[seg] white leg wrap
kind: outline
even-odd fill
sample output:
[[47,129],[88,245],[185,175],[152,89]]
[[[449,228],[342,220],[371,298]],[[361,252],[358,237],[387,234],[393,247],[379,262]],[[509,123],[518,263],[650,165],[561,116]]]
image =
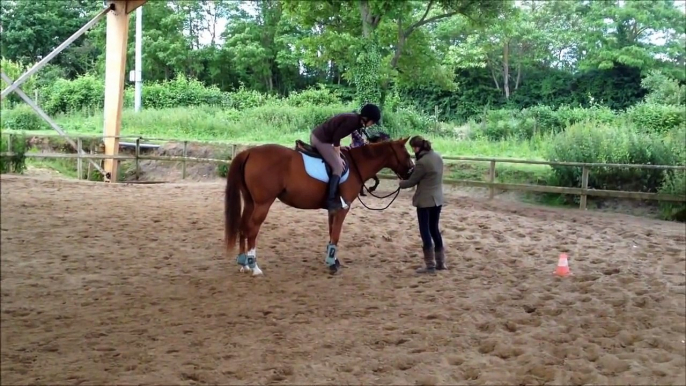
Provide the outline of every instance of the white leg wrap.
[[248,271],[252,271],[252,275],[255,276],[262,275],[263,273],[259,267],[257,263],[256,256],[256,248],[255,250],[254,248],[247,252],[248,261],[252,261],[251,260],[255,262],[253,268],[247,267]]

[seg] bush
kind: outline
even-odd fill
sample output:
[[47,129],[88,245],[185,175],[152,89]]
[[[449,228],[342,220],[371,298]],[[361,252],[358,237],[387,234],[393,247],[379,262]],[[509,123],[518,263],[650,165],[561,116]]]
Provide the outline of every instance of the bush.
[[92,112],[101,111],[103,107],[105,91],[104,80],[93,75],[88,74],[72,80],[59,79],[49,87],[43,90],[43,100],[40,106],[49,114],[66,113],[86,110]]
[[[676,164],[686,166],[686,124],[670,131],[665,137],[665,143],[671,150],[676,160]],[[665,171],[665,179],[663,185],[659,188],[659,193],[677,195],[686,195],[686,171],[683,170]],[[667,220],[674,220],[686,222],[686,203],[668,202],[660,202],[660,206],[662,217]]]
[[10,146],[8,146],[8,139],[4,136],[0,137],[0,152],[4,152],[8,150],[15,154],[11,156],[0,156],[0,173],[15,173],[22,174],[26,168],[26,159],[25,155],[26,151],[26,137],[22,135],[18,136],[14,135],[12,139]]
[[[14,82],[31,67],[18,62],[14,62],[3,57],[0,61],[0,67],[5,74]],[[14,106],[26,103],[14,91],[2,100],[1,107],[3,110],[11,108]],[[37,84],[36,76],[32,76],[19,86],[30,98],[34,98],[33,94]],[[9,86],[3,79],[0,83],[3,89]]]
[[519,111],[506,109],[487,110],[482,118],[480,125],[481,129],[480,134],[493,141],[503,140],[507,138],[515,136],[518,129],[518,125],[521,114]]
[[[686,171],[683,170],[666,171],[664,182],[658,192],[662,194],[681,195],[686,195]],[[683,222],[686,222],[686,203],[668,202],[660,202],[660,209],[662,218],[666,220],[675,220]]]
[[526,120],[531,120],[533,124],[530,129],[527,123],[525,132],[528,138],[534,137],[538,134],[543,134],[556,133],[564,129],[565,125],[561,120],[559,116],[555,110],[549,106],[541,105],[522,109],[521,116]]
[[[180,75],[170,81],[145,83],[142,92],[142,103],[145,108],[156,109],[179,107],[202,106],[219,106],[228,107],[241,104],[232,101],[232,95],[221,91],[215,86],[206,87],[202,82]],[[41,107],[50,114],[79,112],[83,111],[98,112],[102,110],[104,102],[105,85],[102,78],[91,75],[84,75],[73,80],[59,79],[42,90],[42,96]],[[124,98],[124,106],[132,107],[134,103],[134,86],[127,86]]]
[[319,84],[318,88],[312,88],[298,92],[292,92],[286,99],[286,103],[293,106],[300,107],[307,105],[319,106],[336,105],[341,103],[341,99],[337,93],[328,89],[323,85]]
[[642,102],[629,108],[626,113],[627,119],[641,131],[656,133],[665,133],[686,123],[686,110],[684,106],[668,105],[663,105],[651,103],[646,103]]
[[589,108],[571,107],[565,105],[559,107],[556,111],[557,118],[562,126],[564,128],[583,122],[595,122],[603,124],[609,124],[614,123],[617,118],[617,116],[612,110],[607,107],[595,105]]
[[142,103],[145,108],[151,108],[155,109],[170,108],[184,106],[229,106],[230,102],[228,95],[220,90],[215,86],[206,87],[202,82],[192,79],[186,78],[183,74],[179,74],[175,79],[158,83],[153,83],[145,84],[142,93]]
[[607,107],[594,106],[590,108],[574,108],[567,106],[562,106],[556,110],[546,106],[535,106],[518,111],[507,109],[488,110],[484,115],[481,122],[481,134],[491,140],[502,140],[507,138],[530,139],[537,135],[562,132],[567,127],[582,122],[595,122],[607,124],[615,122],[617,115]]
[[641,82],[641,86],[649,91],[645,98],[645,102],[652,104],[681,105],[686,104],[686,85],[679,85],[679,82],[675,79],[669,77],[661,72],[656,70],[652,70],[648,74]]
[[241,85],[238,91],[227,93],[227,95],[229,102],[229,107],[240,110],[264,106],[268,104],[277,104],[280,102],[279,98],[271,95],[267,95],[255,90],[247,90]]
[[[546,158],[551,161],[594,163],[639,164],[653,164],[674,165],[677,161],[674,154],[668,145],[659,138],[645,133],[637,133],[624,127],[581,123],[571,126],[565,131],[556,135],[548,148]],[[663,171],[652,169],[593,168],[590,172],[589,187],[597,189],[657,191],[664,179]],[[552,166],[553,171],[558,183],[563,186],[579,187],[581,182],[581,168],[561,166]]]
[[397,138],[403,136],[415,135],[425,133],[436,133],[439,129],[438,124],[434,117],[422,114],[413,108],[406,107],[399,108],[395,111],[384,111],[382,118],[382,127],[378,128],[388,133],[393,138]]
[[32,131],[47,130],[51,127],[29,106],[25,104],[21,105],[17,105],[14,109],[3,110],[2,115],[2,127],[4,130],[27,131]]

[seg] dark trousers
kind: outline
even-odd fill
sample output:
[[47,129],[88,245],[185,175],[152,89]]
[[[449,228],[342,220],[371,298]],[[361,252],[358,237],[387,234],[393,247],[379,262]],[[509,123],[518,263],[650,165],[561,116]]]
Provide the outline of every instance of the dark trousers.
[[428,249],[433,246],[437,252],[443,250],[443,244],[442,237],[439,230],[439,226],[440,214],[442,206],[433,206],[435,207],[417,208],[417,213],[420,233],[423,245],[423,249]]

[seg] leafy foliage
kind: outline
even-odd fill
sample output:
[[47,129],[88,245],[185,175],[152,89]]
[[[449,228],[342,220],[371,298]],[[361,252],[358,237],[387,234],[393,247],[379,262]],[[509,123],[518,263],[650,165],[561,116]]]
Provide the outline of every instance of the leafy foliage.
[[[169,133],[192,138],[246,138],[272,141],[276,132],[284,141],[302,137],[314,126],[335,113],[357,110],[366,102],[382,104],[384,130],[396,136],[421,132],[460,149],[469,148],[449,141],[456,136],[490,146],[488,152],[511,154],[516,146],[542,151],[552,158],[620,162],[682,163],[684,143],[673,139],[686,125],[686,29],[680,4],[671,0],[645,1],[511,1],[438,0],[426,1],[353,0],[334,1],[258,0],[247,1],[218,0],[205,2],[147,2],[143,14],[143,113],[124,112],[124,132]],[[105,23],[101,22],[58,56],[44,69],[21,86],[50,114],[55,114],[65,130],[101,133],[104,95]],[[14,80],[97,13],[102,3],[82,0],[16,1],[1,2],[3,70]],[[675,192],[683,186],[682,174],[630,171],[613,174],[608,171],[592,172],[594,185],[617,187],[636,183],[645,189]],[[44,130],[47,126],[14,94],[2,100],[2,128],[29,131]],[[564,185],[577,185],[580,171],[562,172],[560,168],[552,173]],[[133,86],[126,84],[124,107],[133,107]],[[133,69],[134,39],[129,38],[127,70]],[[136,35],[133,21],[128,36]]]
[[[552,139],[546,158],[551,161],[596,163],[673,165],[676,161],[675,155],[663,141],[651,135],[635,132],[629,128],[610,125],[599,125],[592,123],[578,123],[569,127],[563,132],[558,134]],[[635,169],[595,168],[590,171],[589,188],[615,190],[638,190],[657,191],[664,179],[663,171],[655,169]],[[564,186],[580,186],[581,178],[581,169],[565,166],[554,166],[553,170],[559,182]]]
[[23,104],[24,105],[19,105],[13,109],[3,110],[2,117],[2,129],[21,131],[29,131],[50,130],[49,126],[30,106]]
[[25,155],[26,151],[26,137],[22,135],[20,136],[14,136],[11,142],[9,142],[9,138],[4,136],[0,137],[0,151],[3,152],[8,151],[14,154],[11,156],[0,156],[0,173],[15,173],[20,174],[24,172],[26,168],[26,159]]

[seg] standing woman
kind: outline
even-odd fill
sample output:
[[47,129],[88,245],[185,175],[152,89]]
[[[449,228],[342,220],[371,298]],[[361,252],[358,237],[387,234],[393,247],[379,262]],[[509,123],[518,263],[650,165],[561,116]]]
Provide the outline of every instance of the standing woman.
[[440,213],[443,203],[443,159],[439,154],[432,150],[431,143],[420,136],[414,136],[409,142],[416,155],[416,164],[413,172],[408,179],[399,181],[399,187],[405,189],[417,186],[416,191],[413,197],[412,204],[416,207],[424,257],[425,267],[418,269],[416,273],[435,273],[435,270],[446,270],[444,247],[439,228]]

